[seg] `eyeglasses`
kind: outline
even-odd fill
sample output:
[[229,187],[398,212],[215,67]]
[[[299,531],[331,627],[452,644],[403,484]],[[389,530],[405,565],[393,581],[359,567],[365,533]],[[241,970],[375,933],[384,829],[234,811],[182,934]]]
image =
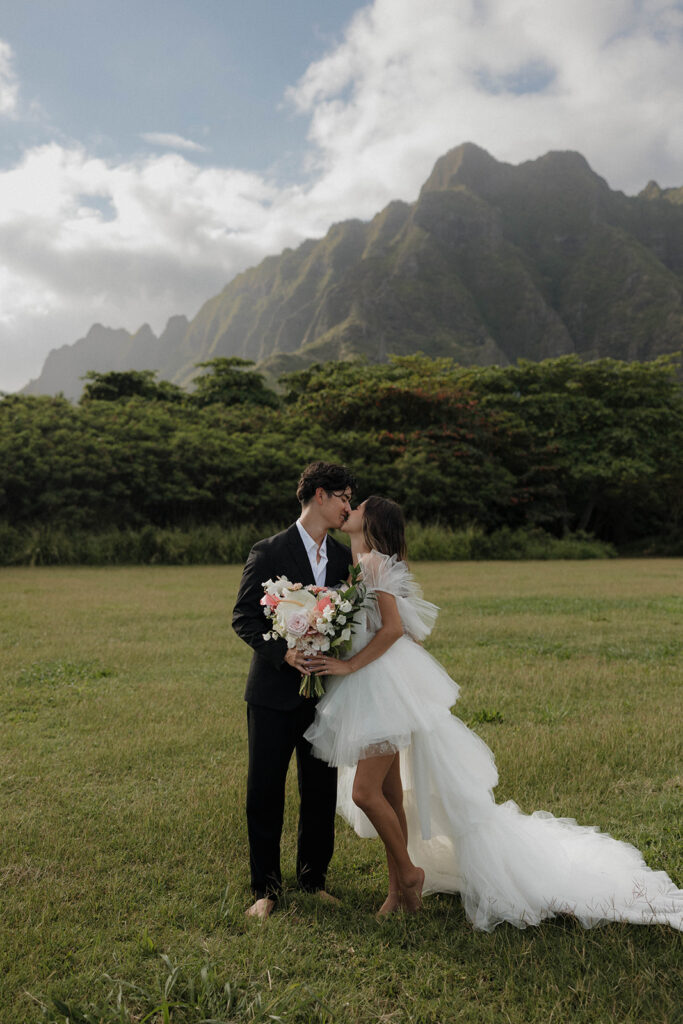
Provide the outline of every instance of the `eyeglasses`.
[[349,504],[351,503],[352,493],[350,493],[346,490],[340,492],[338,491],[331,491],[327,492],[329,496],[333,496]]

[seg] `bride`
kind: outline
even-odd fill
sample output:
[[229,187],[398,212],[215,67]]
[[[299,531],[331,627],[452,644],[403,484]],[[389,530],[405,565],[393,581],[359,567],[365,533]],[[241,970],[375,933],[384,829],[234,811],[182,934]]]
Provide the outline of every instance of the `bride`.
[[380,835],[386,850],[390,890],[379,912],[383,916],[401,907],[412,913],[420,909],[423,892],[460,892],[467,916],[475,928],[489,931],[504,920],[522,928],[558,914],[572,914],[587,928],[605,921],[669,924],[683,931],[683,894],[664,872],[648,869],[638,849],[597,830],[540,810],[525,816],[513,801],[496,805],[492,792],[498,780],[493,754],[483,741],[449,711],[460,691],[439,663],[419,645],[433,628],[438,608],[425,601],[405,562],[404,520],[400,507],[390,500],[373,495],[351,513],[343,529],[350,535],[354,562],[360,562],[369,597],[362,622],[354,634],[351,656],[346,660],[323,656],[311,662],[310,670],[328,675],[325,694],[317,706],[315,720],[305,734],[316,756],[339,768],[338,810],[362,836]]

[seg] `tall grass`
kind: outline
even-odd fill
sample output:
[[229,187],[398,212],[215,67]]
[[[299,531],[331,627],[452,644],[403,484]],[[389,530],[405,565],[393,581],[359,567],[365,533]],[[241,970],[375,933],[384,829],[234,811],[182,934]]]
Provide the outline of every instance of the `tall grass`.
[[424,525],[412,522],[408,524],[407,531],[409,558],[416,561],[521,560],[590,559],[615,557],[616,551],[613,546],[582,533],[557,538],[540,529],[527,530],[503,528],[487,534],[481,527],[474,525],[464,529],[454,529],[441,525]]
[[[248,852],[244,817],[246,746],[243,686],[250,652],[228,628],[240,572],[236,567],[66,568],[4,569],[0,575],[0,1020],[4,1024],[143,1024],[257,1021],[419,1024],[574,1024],[673,1024],[680,1019],[681,935],[666,928],[611,925],[587,933],[567,918],[521,932],[503,925],[490,935],[471,931],[457,897],[431,896],[422,915],[376,923],[374,916],[387,880],[381,848],[339,824],[328,886],[342,904],[334,909],[293,888],[297,808],[295,776],[290,773],[282,848],[287,892],[282,907],[264,926],[248,922]],[[641,849],[647,861],[682,883],[680,742],[683,654],[683,561],[607,561],[417,564],[425,594],[443,608],[428,647],[463,687],[457,711],[494,749],[501,777],[496,797],[600,826]]]
[[160,528],[149,525],[138,530],[130,529],[125,530],[113,529],[101,532],[71,531],[59,527],[41,526],[22,531],[6,527],[0,529],[0,564],[38,566],[61,565],[174,565],[243,564],[254,542],[261,538],[277,531],[280,527],[243,524],[231,527],[221,527],[217,525],[198,526],[190,529]]
[[[260,538],[276,532],[283,527],[245,524],[227,528],[215,524],[185,529],[160,528],[149,525],[137,530],[113,529],[101,532],[72,531],[54,526],[37,526],[24,531],[0,525],[0,566],[98,565],[178,565],[243,564],[251,547]],[[518,530],[502,529],[489,534],[477,525],[458,530],[442,525],[423,525],[412,521],[408,526],[409,557],[413,560],[467,560],[580,559],[613,557],[616,553],[612,546],[583,534],[558,539],[540,530]]]

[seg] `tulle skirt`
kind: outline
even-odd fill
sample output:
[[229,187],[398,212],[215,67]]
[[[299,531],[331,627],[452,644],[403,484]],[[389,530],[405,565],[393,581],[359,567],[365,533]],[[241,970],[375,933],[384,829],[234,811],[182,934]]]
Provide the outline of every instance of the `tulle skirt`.
[[425,650],[404,636],[380,658],[352,675],[332,679],[316,710],[316,720],[306,733],[316,756],[339,768],[338,810],[362,837],[377,835],[371,823],[350,797],[358,759],[399,750],[411,859],[425,870],[425,892],[460,892],[466,913],[475,928],[489,931],[505,920],[522,928],[558,914],[572,914],[587,928],[608,921],[668,924],[683,931],[683,894],[664,872],[648,869],[639,850],[596,829],[541,811],[526,816],[513,801],[497,805],[492,794],[498,776],[492,752],[482,740],[449,711],[458,697],[458,686]]

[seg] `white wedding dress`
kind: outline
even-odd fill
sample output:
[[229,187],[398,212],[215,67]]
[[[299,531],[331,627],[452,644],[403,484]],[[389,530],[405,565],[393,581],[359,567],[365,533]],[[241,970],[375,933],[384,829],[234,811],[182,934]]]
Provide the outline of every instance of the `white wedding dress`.
[[425,601],[405,562],[373,552],[360,558],[370,599],[353,639],[354,651],[363,648],[382,623],[373,592],[384,591],[395,596],[405,632],[381,657],[353,674],[328,678],[325,694],[317,706],[315,721],[305,734],[316,756],[339,768],[338,811],[364,838],[377,835],[368,818],[352,803],[351,790],[358,759],[399,750],[411,860],[425,870],[424,892],[459,892],[473,927],[489,931],[504,920],[522,928],[557,914],[573,914],[586,928],[607,921],[670,925],[683,931],[683,896],[665,872],[649,870],[637,848],[592,828],[541,810],[526,816],[512,800],[498,806],[492,794],[498,778],[493,754],[484,742],[450,711],[460,690],[442,667],[420,644],[433,627],[439,609]]

